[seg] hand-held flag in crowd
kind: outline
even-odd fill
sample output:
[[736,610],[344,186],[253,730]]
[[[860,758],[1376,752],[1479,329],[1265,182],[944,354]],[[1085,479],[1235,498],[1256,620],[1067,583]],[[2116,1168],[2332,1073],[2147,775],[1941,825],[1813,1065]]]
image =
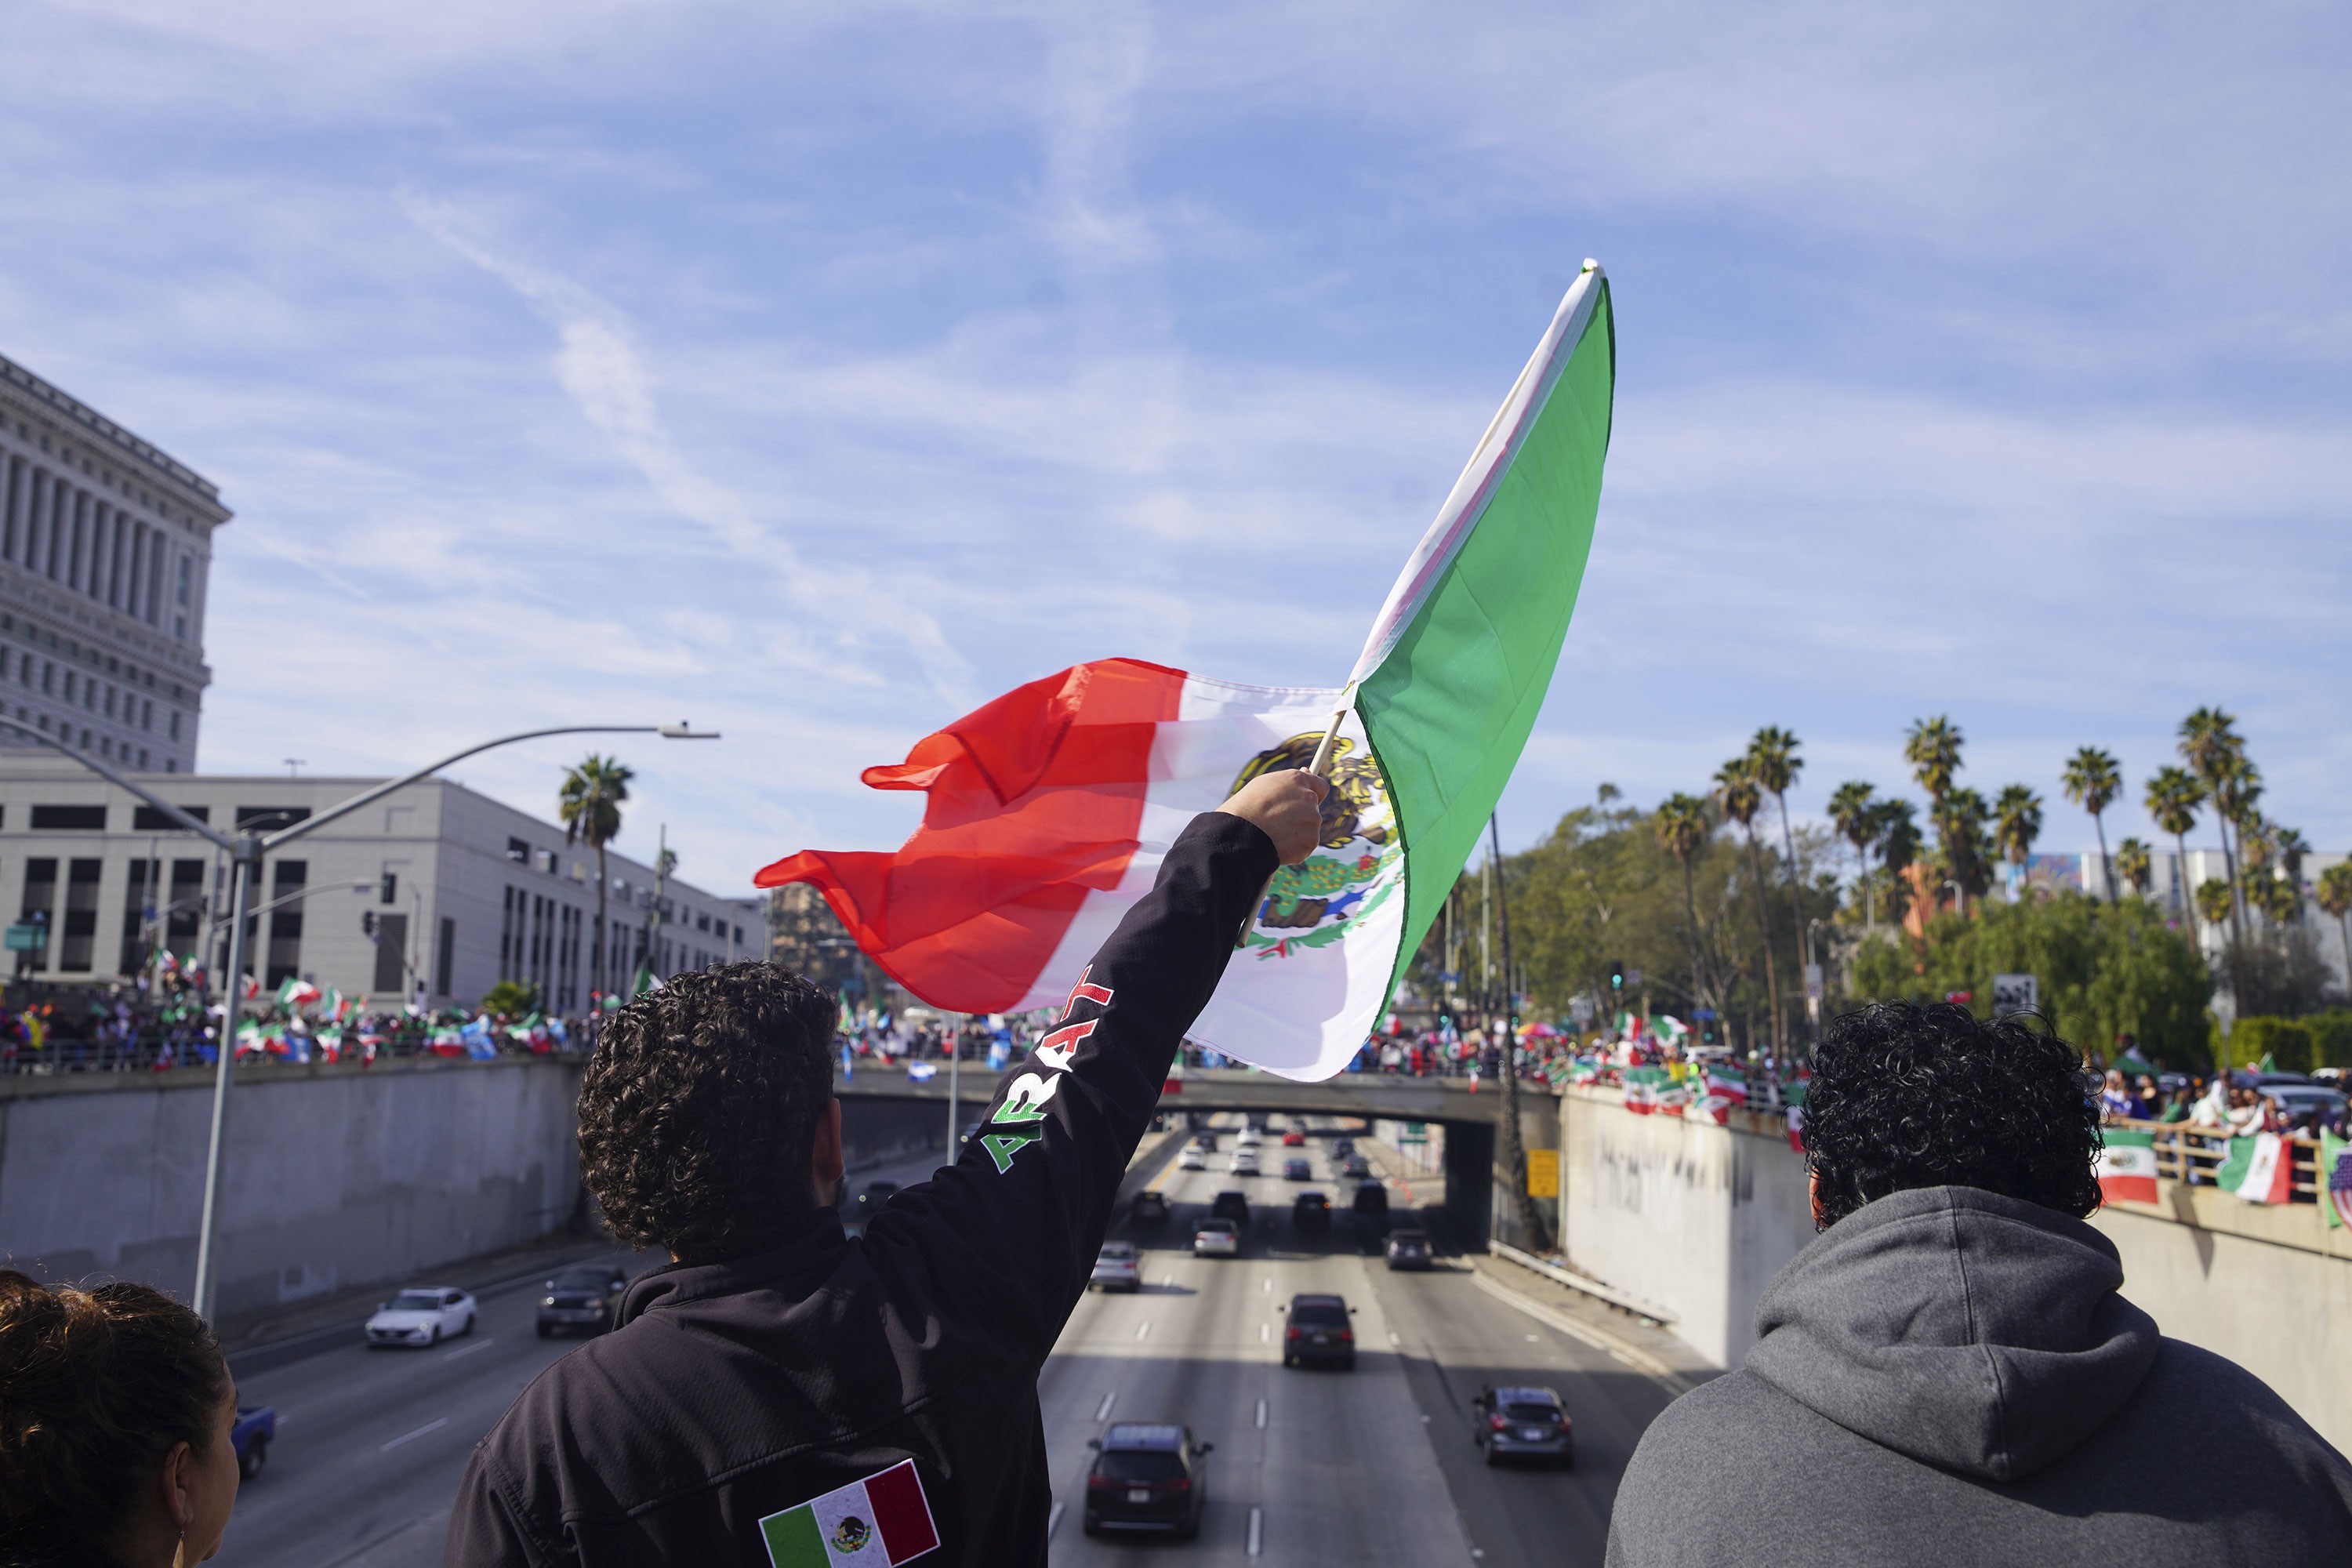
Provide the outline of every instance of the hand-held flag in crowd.
[[2352,1226],[2352,1143],[2323,1129],[2316,1176],[2328,1227]]
[[1276,872],[1192,1040],[1286,1077],[1314,1081],[1340,1071],[1365,1040],[1459,875],[1517,763],[1546,693],[1580,589],[1597,510],[1613,400],[1614,322],[1605,275],[1588,263],[1382,606],[1348,682],[1339,690],[1240,685],[1134,659],[1093,660],[1018,688],[916,743],[902,764],[866,770],[869,786],[926,793],[924,823],[896,854],[804,850],[758,872],[756,884],[814,883],[864,952],[905,988],[935,1006],[968,1013],[1007,1013],[1058,1004],[1094,952],[1153,882],[1168,847],[1187,823],[1262,773],[1307,765],[1339,709],[1321,843],[1303,865]]
[[2251,1203],[2281,1204],[2290,1202],[2292,1184],[2291,1153],[2283,1138],[2273,1131],[2230,1139],[2225,1158],[2214,1175],[2217,1184]]
[[2095,1167],[2103,1202],[2130,1201],[2155,1205],[2158,1200],[2158,1170],[2152,1132],[2113,1127],[2102,1127],[2102,1146]]

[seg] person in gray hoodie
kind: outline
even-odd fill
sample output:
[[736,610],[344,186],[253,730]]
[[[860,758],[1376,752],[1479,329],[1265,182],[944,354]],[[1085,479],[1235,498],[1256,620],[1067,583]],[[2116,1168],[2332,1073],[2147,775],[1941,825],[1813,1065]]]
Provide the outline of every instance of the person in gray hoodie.
[[1877,1004],[1835,1020],[1819,1053],[1801,1126],[1820,1236],[1778,1275],[1759,1301],[1756,1342],[1743,1366],[1682,1396],[1652,1423],[1616,1492],[1605,1561],[1613,1568],[2113,1563],[2126,1568],[2217,1563],[2352,1564],[2352,1467],[2264,1384],[2227,1359],[2166,1336],[2126,1298],[2116,1248],[2083,1220],[2098,1206],[2096,1088],[2072,1047],[2016,1019],[1985,1023],[1959,1006]]

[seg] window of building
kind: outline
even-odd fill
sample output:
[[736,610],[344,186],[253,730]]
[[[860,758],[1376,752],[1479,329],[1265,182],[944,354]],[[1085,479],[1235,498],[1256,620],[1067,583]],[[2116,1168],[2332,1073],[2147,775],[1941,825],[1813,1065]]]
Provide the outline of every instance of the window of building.
[[264,805],[240,805],[236,808],[235,821],[237,830],[257,834],[267,834],[307,819],[311,816],[311,809],[306,806]]
[[[140,832],[169,832],[186,831],[183,825],[156,807],[142,805],[133,807],[133,830]],[[205,805],[182,805],[180,809],[199,822],[209,824],[209,806]]]
[[[303,900],[297,898],[270,912],[268,954],[263,984],[274,989],[299,973],[303,921]],[[283,899],[300,892],[307,884],[307,861],[282,858],[272,866],[271,900]]]
[[103,805],[36,805],[31,807],[30,827],[36,831],[64,831],[103,832],[106,828],[108,808]]
[[371,990],[378,995],[395,996],[406,993],[405,959],[407,941],[407,915],[400,913],[388,913],[378,917],[375,937],[376,946]]
[[168,773],[176,772],[176,759],[171,758],[166,758],[164,763],[164,771]]
[[[31,858],[26,860],[19,923],[47,927],[52,925],[57,886],[58,861],[53,858]],[[47,970],[53,961],[50,948],[44,946],[30,951],[28,967],[35,972]]]
[[453,994],[453,967],[455,945],[455,919],[444,917],[439,922],[439,935],[436,959],[436,989],[437,994],[446,996]]
[[170,715],[168,730],[170,738],[175,741],[181,738],[181,713],[174,710]]
[[156,908],[148,892],[148,876],[152,863],[142,856],[129,862],[128,881],[121,926],[121,952],[117,973],[127,975],[139,973],[146,968],[152,957],[149,942],[148,921],[155,917]]
[[528,841],[519,838],[509,837],[507,848],[507,858],[517,864],[528,864],[530,857],[530,847]]
[[396,872],[387,869],[382,873],[379,893],[380,903],[386,905],[392,905],[397,903],[398,876]]
[[87,973],[94,969],[98,907],[102,862],[97,858],[74,858],[68,862],[66,905],[63,915],[59,963],[61,972]]

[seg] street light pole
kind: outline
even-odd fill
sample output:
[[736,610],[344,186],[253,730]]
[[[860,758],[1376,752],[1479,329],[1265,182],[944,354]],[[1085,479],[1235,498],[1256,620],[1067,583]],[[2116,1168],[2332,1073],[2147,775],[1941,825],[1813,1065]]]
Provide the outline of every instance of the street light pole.
[[216,1247],[229,1090],[235,1058],[235,1035],[242,1001],[242,973],[252,887],[266,854],[455,763],[483,752],[528,740],[573,733],[656,733],[666,739],[716,740],[716,731],[694,731],[689,724],[557,726],[509,735],[470,746],[425,766],[364,791],[323,812],[266,835],[225,833],[131,779],[111,765],[25,723],[0,716],[0,726],[58,752],[149,805],[184,829],[194,832],[228,854],[232,861],[230,929],[222,1030],[216,1054],[215,1091],[192,1305],[200,1316],[212,1317],[217,1274]]

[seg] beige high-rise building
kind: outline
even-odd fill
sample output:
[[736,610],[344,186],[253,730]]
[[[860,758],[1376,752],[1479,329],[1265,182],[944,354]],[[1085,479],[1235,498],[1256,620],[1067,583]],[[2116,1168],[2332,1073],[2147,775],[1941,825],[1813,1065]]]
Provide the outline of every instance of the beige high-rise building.
[[[0,713],[132,770],[187,773],[195,766],[202,695],[212,677],[204,657],[203,632],[213,531],[231,518],[212,482],[10,360],[0,356]],[[0,744],[31,742],[0,727]]]

